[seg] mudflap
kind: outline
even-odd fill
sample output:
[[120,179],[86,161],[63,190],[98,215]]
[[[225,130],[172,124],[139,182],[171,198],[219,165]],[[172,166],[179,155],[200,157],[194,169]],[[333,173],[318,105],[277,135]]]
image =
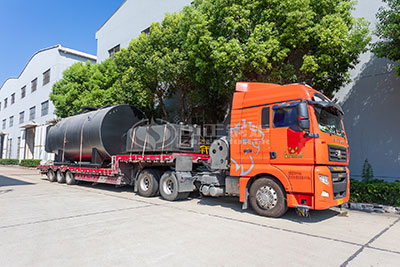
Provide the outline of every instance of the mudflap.
[[310,208],[310,206],[304,205],[298,205],[296,206],[295,207],[297,216],[298,215],[304,217],[308,217],[310,216],[309,212]]

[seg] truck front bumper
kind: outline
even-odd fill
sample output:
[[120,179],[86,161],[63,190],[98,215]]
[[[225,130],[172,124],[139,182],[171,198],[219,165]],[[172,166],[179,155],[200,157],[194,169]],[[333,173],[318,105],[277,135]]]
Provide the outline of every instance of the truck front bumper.
[[314,209],[320,210],[327,209],[331,207],[340,205],[349,201],[350,190],[349,169],[344,166],[317,166],[314,171],[315,183],[314,205]]

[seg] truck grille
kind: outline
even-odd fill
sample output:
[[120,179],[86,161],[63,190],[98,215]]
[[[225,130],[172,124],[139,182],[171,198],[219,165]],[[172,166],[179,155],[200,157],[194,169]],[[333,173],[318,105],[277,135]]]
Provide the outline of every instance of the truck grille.
[[347,162],[348,155],[347,150],[345,147],[340,147],[328,145],[329,160],[331,161],[338,162]]
[[333,199],[344,198],[347,194],[347,181],[348,181],[345,167],[337,167],[329,166],[328,168],[330,169],[331,173],[332,180],[333,194]]

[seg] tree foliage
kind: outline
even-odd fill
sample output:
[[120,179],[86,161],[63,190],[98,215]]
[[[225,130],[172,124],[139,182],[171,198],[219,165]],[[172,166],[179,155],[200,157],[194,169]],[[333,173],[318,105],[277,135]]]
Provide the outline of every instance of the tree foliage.
[[365,159],[363,166],[362,173],[362,178],[363,182],[369,182],[373,180],[374,178],[373,169],[371,165],[368,160],[369,159]]
[[[376,34],[381,40],[373,44],[373,52],[379,57],[385,57],[391,60],[400,62],[400,0],[382,0],[389,6],[386,8],[384,7],[380,8],[376,16],[378,21],[377,23]],[[400,67],[396,65],[396,72],[400,77]]]
[[[171,117],[171,109],[176,111],[181,121],[218,122],[224,115],[226,106],[233,94],[236,82],[241,81],[269,82],[281,84],[304,82],[330,96],[349,80],[348,70],[358,64],[358,55],[366,50],[366,46],[370,39],[366,20],[353,18],[351,14],[354,2],[350,0],[197,0],[177,13],[167,15],[161,23],[153,23],[148,34],[143,33],[131,42],[129,47],[116,54],[115,63],[116,77],[111,89],[99,86],[106,97],[104,103],[130,103],[145,111],[149,115],[161,115],[165,118]],[[93,82],[75,83],[67,72],[62,82],[54,88],[55,94],[60,97],[55,107],[63,109],[62,105],[72,102],[74,107],[87,102],[73,97],[87,98],[88,96],[79,92],[90,90]],[[86,76],[78,71],[79,76],[92,77],[89,72]],[[84,89],[77,89],[78,84],[84,84]],[[72,88],[72,94],[63,89]],[[111,99],[107,93],[113,92]]]
[[87,106],[97,107],[116,103],[114,96],[112,87],[118,77],[118,73],[116,70],[116,66],[113,60],[109,59],[99,64],[94,64],[90,62],[83,63],[79,62],[74,64],[69,68],[64,71],[62,79],[54,83],[50,97],[56,108],[55,114],[61,117],[66,117],[74,114],[80,111],[82,107]]

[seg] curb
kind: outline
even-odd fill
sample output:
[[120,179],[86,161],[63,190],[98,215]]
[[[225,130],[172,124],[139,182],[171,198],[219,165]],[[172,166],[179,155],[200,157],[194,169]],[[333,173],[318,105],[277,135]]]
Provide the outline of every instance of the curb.
[[389,206],[376,204],[364,203],[358,203],[348,202],[345,207],[351,210],[357,210],[369,212],[385,213],[396,214],[400,214],[400,208],[398,207]]

